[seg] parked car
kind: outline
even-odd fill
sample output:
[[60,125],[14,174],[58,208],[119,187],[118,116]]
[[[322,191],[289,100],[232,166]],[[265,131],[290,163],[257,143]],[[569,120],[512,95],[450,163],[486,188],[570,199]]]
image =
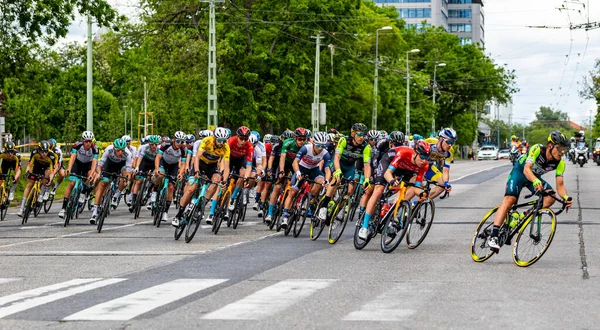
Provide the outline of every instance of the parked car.
[[498,149],[494,146],[485,146],[481,148],[480,147],[477,157],[478,160],[489,159],[497,160],[498,158]]
[[510,151],[509,149],[503,149],[498,152],[498,159],[509,159]]

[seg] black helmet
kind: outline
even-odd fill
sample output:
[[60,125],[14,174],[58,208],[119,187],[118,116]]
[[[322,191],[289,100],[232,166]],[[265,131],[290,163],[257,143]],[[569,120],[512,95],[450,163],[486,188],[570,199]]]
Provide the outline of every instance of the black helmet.
[[282,138],[283,140],[291,138],[294,138],[294,132],[288,129],[289,130],[284,131],[282,134]]
[[48,152],[50,147],[50,146],[49,142],[44,140],[45,141],[40,141],[38,144],[38,150],[41,152]]
[[565,147],[569,147],[568,141],[565,135],[559,131],[557,130],[558,131],[554,131],[549,135],[548,140],[548,142],[556,145],[560,145]]
[[356,131],[366,132],[367,130],[367,126],[365,124],[361,123],[356,123],[351,127],[352,132],[358,132]]
[[7,151],[14,151],[15,149],[15,144],[11,141],[9,141],[7,142],[5,147]]
[[402,132],[398,131],[394,131],[390,133],[390,140],[394,143],[403,143],[404,141],[404,135]]

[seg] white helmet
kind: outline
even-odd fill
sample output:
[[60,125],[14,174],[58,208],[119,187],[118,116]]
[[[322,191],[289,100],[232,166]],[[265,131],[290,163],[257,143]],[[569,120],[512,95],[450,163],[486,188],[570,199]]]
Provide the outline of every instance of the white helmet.
[[264,135],[263,141],[264,143],[268,143],[271,139],[272,135],[270,134],[265,134],[265,137]]
[[220,127],[219,127],[215,129],[214,136],[219,139],[229,139],[230,135],[226,128]]
[[126,143],[130,143],[131,141],[131,137],[129,135],[125,135],[120,138],[126,142]]
[[185,140],[186,139],[186,135],[185,133],[181,131],[177,131],[174,135],[174,138],[177,139]]
[[204,131],[204,134],[207,136],[212,136],[214,135],[213,131],[212,131],[208,129]]
[[94,139],[94,135],[93,132],[89,131],[84,131],[82,134],[82,139],[85,140],[92,140]]
[[318,132],[314,134],[312,141],[313,142],[316,144],[325,144],[329,141],[329,137],[326,133],[322,132]]
[[249,137],[249,142],[253,145],[255,145],[258,141],[258,139],[256,135],[252,134]]

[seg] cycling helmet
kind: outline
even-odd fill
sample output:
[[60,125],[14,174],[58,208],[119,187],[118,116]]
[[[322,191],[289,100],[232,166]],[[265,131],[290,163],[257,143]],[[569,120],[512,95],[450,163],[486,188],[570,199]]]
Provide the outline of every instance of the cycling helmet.
[[405,141],[405,137],[403,133],[399,131],[392,131],[389,136],[390,140],[394,143],[402,143]]
[[335,140],[336,134],[332,133],[328,133],[329,141],[333,142]]
[[387,132],[388,131],[382,130],[380,130],[379,133],[380,133],[380,137],[383,138],[388,138],[389,136]]
[[571,142],[575,142],[576,141],[575,137],[571,137],[570,140]]
[[431,151],[430,146],[430,144],[422,140],[415,142],[414,150],[415,150],[417,154],[422,155],[429,155]]
[[123,140],[127,143],[130,143],[131,141],[131,137],[128,135],[124,135],[120,138]]
[[127,146],[127,144],[125,140],[121,138],[117,138],[119,139],[115,139],[113,143],[115,149],[125,149]]
[[557,145],[568,147],[568,141],[565,135],[559,131],[557,130],[551,133],[548,137],[548,142]]
[[307,138],[309,138],[309,140],[312,136],[312,132],[308,129],[306,129],[307,134]]
[[344,135],[340,133],[339,133],[337,134],[336,134],[333,141],[336,143],[338,143],[340,139],[344,137]]
[[294,132],[294,136],[297,138],[302,137],[306,138],[308,134],[307,130],[305,128],[299,127],[297,128],[296,128]]
[[580,135],[584,135],[584,131],[582,130],[580,130],[579,133]]
[[194,135],[192,134],[188,134],[186,137],[186,141],[187,143],[191,143],[195,142],[196,139]]
[[93,132],[89,131],[84,131],[81,136],[82,138],[82,140],[92,140],[94,139],[94,135]]
[[252,134],[249,137],[249,141],[252,145],[256,145],[256,142],[257,144],[259,140],[257,139],[256,135]]
[[457,134],[455,130],[451,128],[442,128],[444,129],[440,130],[439,135],[440,137],[448,139],[455,140],[457,139]]
[[369,130],[367,134],[367,137],[372,140],[377,140],[380,136],[380,132],[376,130]]
[[329,137],[327,133],[321,132],[316,132],[314,136],[312,142],[316,144],[320,144],[324,145],[329,141]]
[[5,146],[5,150],[8,151],[15,151],[15,146],[14,142],[10,141],[8,141]]
[[176,139],[185,140],[186,138],[186,134],[182,131],[177,131],[176,133],[175,131],[174,138]]
[[272,135],[270,139],[269,140],[270,143],[274,144],[281,143],[281,139],[280,137],[276,135]]
[[43,140],[43,141],[38,142],[38,150],[41,152],[48,152],[50,147],[50,143],[47,141]]
[[256,131],[251,131],[251,135],[255,135],[256,136],[258,141],[260,141],[260,137],[261,137],[259,133]]
[[596,141],[600,141],[600,137],[596,139]]
[[333,134],[338,134],[339,132],[338,130],[334,128],[330,128],[328,131],[328,133]]
[[162,138],[162,142],[165,143],[171,143],[171,138],[167,136],[163,136]]
[[222,127],[219,127],[215,129],[214,136],[218,139],[228,139],[230,138],[230,134],[227,129]]
[[282,139],[286,140],[284,139],[294,138],[294,132],[290,130],[287,130],[282,133]]
[[355,123],[352,127],[351,129],[352,133],[359,131],[362,132],[366,132],[367,130],[367,126],[365,124],[361,123]]
[[409,135],[408,138],[409,141],[413,141],[414,139],[413,135]]
[[160,140],[159,136],[155,135],[152,135],[148,137],[148,141],[149,143],[158,144],[161,142],[161,138]]
[[413,138],[415,141],[422,140],[423,140],[423,137],[421,135],[417,134],[413,134]]
[[272,137],[272,135],[270,134],[265,134],[263,141],[265,143],[269,143]]
[[[213,136],[214,134],[215,133],[211,130],[207,130],[209,129],[205,130],[206,137],[207,136]],[[227,130],[229,134],[230,136],[231,134],[232,133],[228,130]]]
[[513,135],[511,136],[511,140],[517,140],[517,136]]
[[236,134],[238,136],[244,136],[249,137],[251,133],[250,129],[249,128],[245,126],[242,126],[237,129]]

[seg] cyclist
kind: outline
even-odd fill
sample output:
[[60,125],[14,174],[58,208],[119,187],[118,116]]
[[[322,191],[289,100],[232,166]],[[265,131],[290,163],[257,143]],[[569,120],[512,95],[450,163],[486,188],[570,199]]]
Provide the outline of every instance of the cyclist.
[[5,145],[5,147],[0,153],[0,159],[2,162],[0,168],[0,186],[5,179],[6,175],[10,169],[13,169],[14,171],[13,185],[9,193],[8,201],[12,201],[14,198],[14,192],[17,188],[21,172],[21,164],[20,166],[21,155],[15,150],[15,145],[12,141],[8,141]]
[[[162,185],[164,175],[174,176],[177,180],[181,180],[185,171],[185,167],[187,152],[185,145],[186,134],[181,131],[177,131],[170,143],[161,146],[154,161],[155,167],[154,175],[155,181],[155,187],[160,188]],[[174,189],[175,181],[170,181],[168,187],[168,194],[166,200],[166,208],[161,221],[169,221],[168,212],[172,201]]]
[[[148,143],[140,147],[136,156],[133,162],[134,173],[136,173],[132,187],[132,201],[136,200],[140,187],[141,181],[143,180],[143,176],[138,174],[149,175],[147,174],[155,169],[155,160],[158,153],[158,145],[161,141],[159,136],[155,135],[148,136]],[[134,211],[134,205],[130,205],[129,209],[130,213]],[[147,203],[150,207],[151,210],[151,203]]]
[[[287,228],[290,210],[294,198],[298,192],[300,183],[304,177],[317,182],[311,188],[311,196],[317,197],[323,184],[328,184],[328,179],[330,179],[331,173],[329,166],[331,160],[331,156],[325,148],[328,141],[328,137],[326,133],[318,132],[314,136],[313,141],[301,147],[297,153],[292,165],[294,172],[291,183],[291,190],[285,201],[283,213],[283,219],[281,225],[282,228]],[[321,163],[326,174],[320,169]],[[314,198],[309,202],[313,204]]]
[[281,145],[281,149],[274,147],[272,156],[269,162],[271,169],[277,166],[278,170],[276,174],[278,178],[276,185],[272,191],[269,203],[268,213],[265,219],[265,223],[270,223],[272,219],[274,208],[284,183],[285,183],[285,176],[293,170],[292,165],[297,153],[307,142],[307,138],[308,134],[306,128],[299,127],[291,134],[287,131],[283,133],[286,138]]
[[[380,161],[390,148],[395,148],[403,145],[405,137],[403,133],[399,131],[394,131],[389,134],[389,138],[383,138],[379,139],[377,143],[372,150],[371,161],[370,167],[373,169],[377,169]],[[360,201],[358,218],[361,219],[365,211],[367,203],[371,196],[374,189],[374,185],[367,184],[364,191],[363,195]],[[370,182],[374,182],[375,170],[373,170],[371,175]]]
[[511,138],[511,147],[519,148],[520,144],[521,144],[518,137],[516,135],[512,135]]
[[[364,171],[365,183],[368,184],[371,173],[370,163],[371,155],[371,146],[365,139],[367,131],[366,125],[359,123],[355,123],[351,129],[351,135],[349,141],[345,138],[341,138],[337,145],[333,161],[335,171],[333,175],[335,183],[329,186],[326,193],[317,216],[321,221],[326,221],[327,217],[327,211],[329,203],[341,181],[337,179],[341,176],[349,180],[355,180],[356,176],[355,172],[357,160],[361,162],[364,166]],[[348,196],[352,195],[355,187],[355,183],[350,183],[348,190]]]
[[419,189],[422,184],[423,179],[429,167],[428,159],[430,152],[430,145],[424,141],[417,141],[414,148],[407,147],[403,146],[392,148],[384,155],[378,165],[375,176],[374,183],[376,185],[372,194],[368,202],[363,220],[362,227],[359,231],[359,238],[366,239],[369,234],[368,229],[369,222],[379,200],[383,194],[387,184],[394,187],[398,186],[400,182],[394,176],[402,176],[404,180],[408,180],[416,174],[416,178],[409,181],[414,182],[417,187],[408,189],[407,191]]
[[57,160],[56,155],[50,151],[50,143],[46,141],[42,141],[38,143],[38,147],[32,151],[26,170],[26,176],[28,179],[28,183],[23,195],[23,197],[19,211],[17,212],[17,216],[22,217],[24,206],[29,193],[35,182],[35,175],[43,175],[47,181],[44,185],[43,189],[45,189],[44,194],[48,193],[49,185],[53,181],[54,173],[54,167],[56,166]]
[[[91,131],[84,131],[82,134],[82,140],[77,142],[72,146],[70,159],[68,164],[66,173],[69,175],[74,174],[80,176],[84,176],[88,178],[88,182],[92,180],[97,163],[99,151],[97,147],[92,142],[94,136]],[[69,183],[65,191],[62,207],[58,214],[59,218],[64,218],[66,207],[71,193],[77,179],[74,177],[69,177]]]
[[[114,174],[120,174],[124,176],[128,176],[130,171],[133,160],[133,156],[127,148],[126,142],[123,139],[119,138],[114,140],[113,144],[106,147],[102,156],[97,164],[95,176],[95,180],[100,180],[96,188],[93,211],[92,215],[89,221],[91,225],[95,224],[98,214],[98,209],[110,181],[114,179]],[[125,180],[120,180],[116,194],[118,194],[124,189],[126,184]],[[113,204],[116,205],[115,197],[113,197]]]
[[48,141],[50,144],[50,150],[56,155],[58,159],[57,164],[54,171],[55,171],[54,175],[57,176],[57,181],[49,194],[51,195],[55,195],[57,189],[64,179],[66,175],[65,168],[63,162],[63,154],[61,148],[57,145],[57,141],[51,137]]
[[[451,192],[451,185],[449,184],[450,176],[450,167],[453,160],[454,152],[453,145],[457,138],[457,134],[455,130],[451,128],[443,128],[439,133],[437,138],[431,138],[425,139],[425,142],[429,143],[431,151],[429,169],[425,176],[428,181],[435,182],[445,187],[443,188],[436,186],[430,191],[430,198],[432,199],[440,195],[444,191]],[[412,199],[413,195],[407,193],[407,200]],[[440,167],[442,170],[440,173]]]
[[[564,134],[559,131],[553,131],[548,137],[547,145],[537,144],[532,146],[525,157],[520,157],[514,166],[508,178],[504,198],[494,217],[494,222],[491,235],[488,239],[488,244],[491,249],[498,251],[500,247],[498,240],[499,229],[502,225],[509,209],[516,203],[521,191],[524,186],[532,192],[536,190],[549,192],[553,189],[541,176],[550,171],[555,170],[556,185],[558,194],[566,201],[567,207],[571,207],[572,201],[568,199],[567,191],[565,187],[563,174],[565,170],[565,164],[562,157],[569,147],[569,142]],[[544,207],[547,208],[554,204],[555,200],[550,195],[544,198]]]
[[[248,140],[251,134],[251,132],[249,128],[245,126],[241,126],[236,131],[236,136],[232,137],[228,140],[230,151],[230,160],[229,165],[230,173],[239,173],[240,178],[236,181],[236,186],[232,194],[230,203],[228,207],[229,212],[233,211],[235,207],[235,200],[242,189],[247,182],[247,180],[252,174],[252,162],[254,150],[253,146]],[[229,214],[226,213],[225,217],[228,218]]]
[[[251,177],[254,178],[258,176],[259,180],[256,190],[255,201],[252,207],[256,212],[259,208],[258,202],[260,198],[260,192],[262,191],[264,184],[262,178],[264,178],[268,158],[267,153],[267,147],[264,143],[260,142],[260,135],[257,131],[252,131],[248,141],[253,145],[254,151],[252,165],[252,173]],[[247,203],[246,198],[248,191],[253,188],[256,182],[255,180],[251,180],[249,183],[247,188],[244,188],[244,202]]]
[[215,129],[214,135],[203,138],[196,152],[193,157],[194,161],[192,175],[188,179],[188,184],[186,184],[183,195],[180,201],[180,207],[178,212],[172,222],[173,226],[178,227],[180,223],[179,221],[184,214],[185,210],[196,190],[198,181],[201,175],[205,175],[213,182],[206,192],[205,199],[211,201],[211,205],[209,214],[206,220],[207,224],[212,224],[218,201],[217,186],[218,183],[226,183],[223,179],[229,176],[229,167],[230,151],[228,142],[230,135],[228,131],[223,127],[219,127]]
[[[278,168],[279,157],[281,152],[282,139],[276,135],[272,135],[267,146],[267,157],[265,177],[263,181],[263,186],[260,198],[260,206],[266,205],[269,197],[270,190],[274,180],[274,174],[272,169],[274,166],[277,170]],[[263,217],[263,208],[259,206],[257,217]]]

